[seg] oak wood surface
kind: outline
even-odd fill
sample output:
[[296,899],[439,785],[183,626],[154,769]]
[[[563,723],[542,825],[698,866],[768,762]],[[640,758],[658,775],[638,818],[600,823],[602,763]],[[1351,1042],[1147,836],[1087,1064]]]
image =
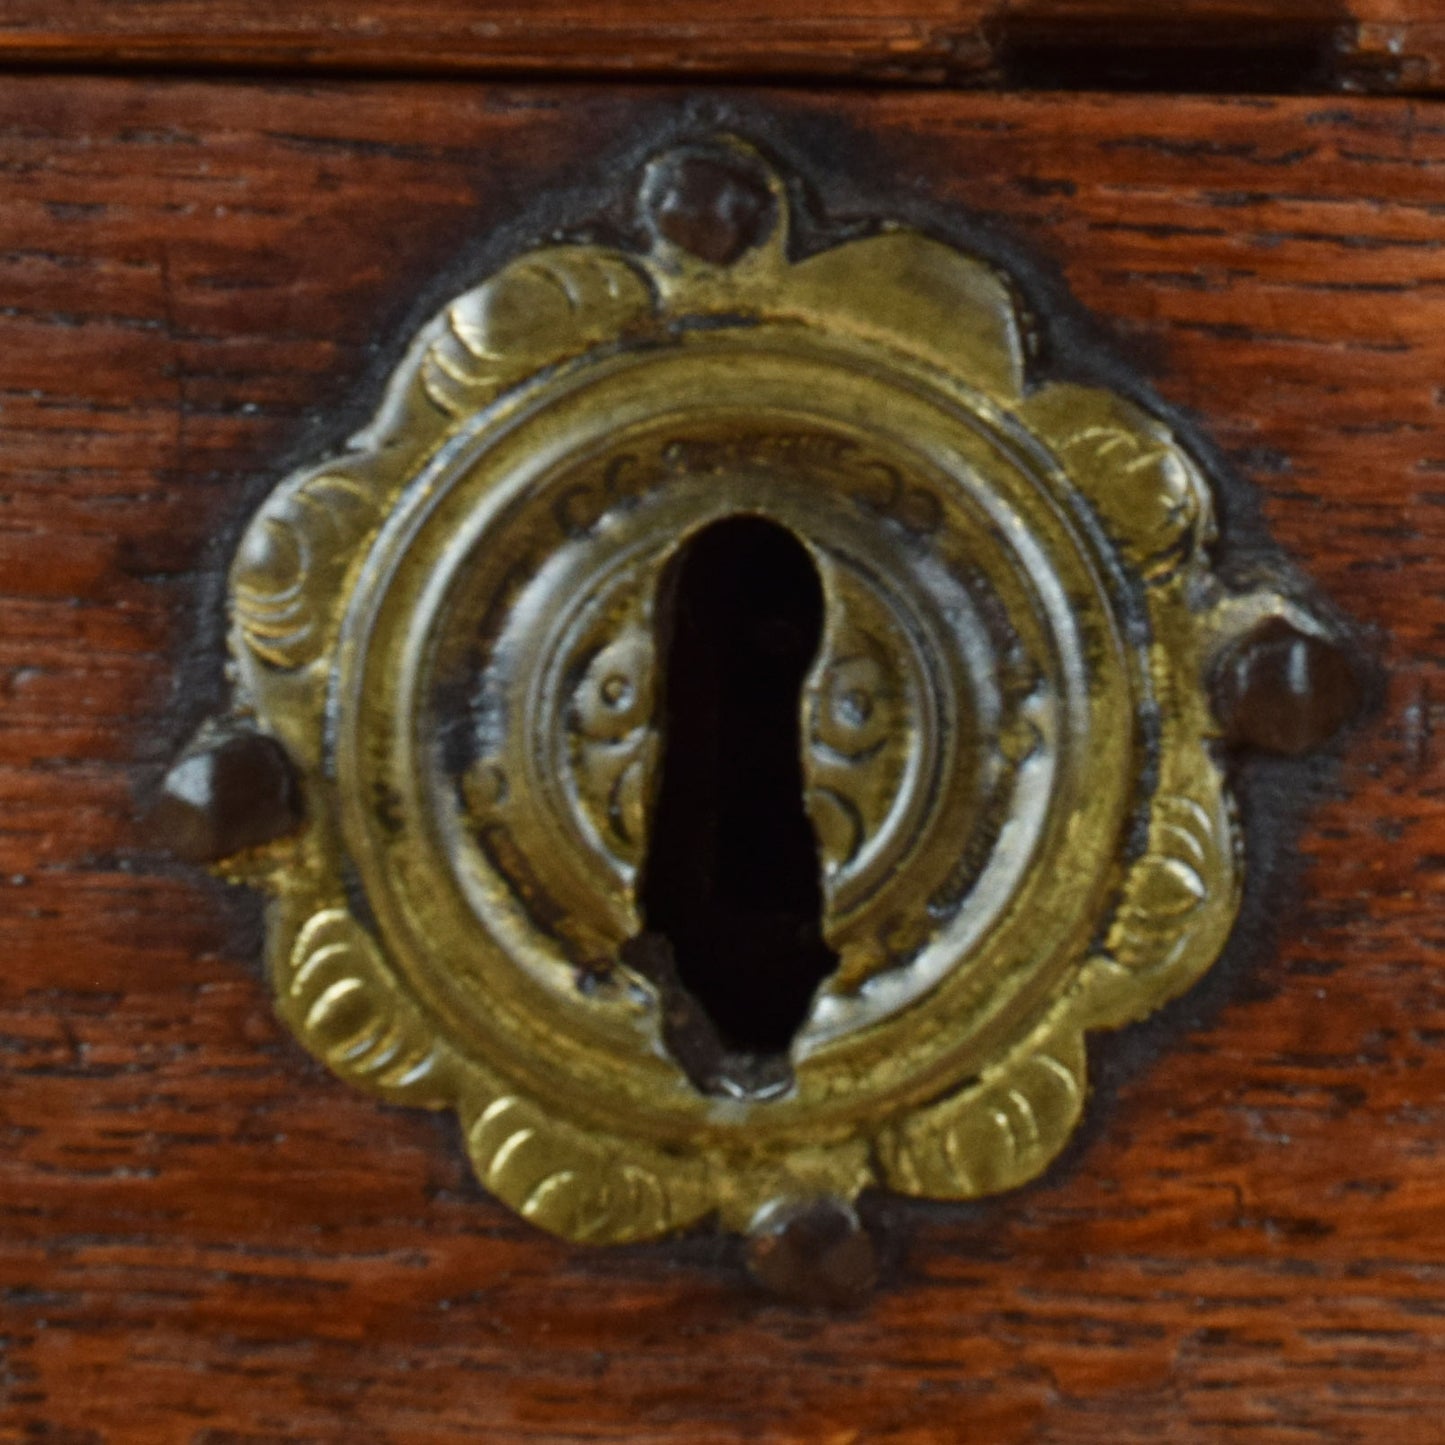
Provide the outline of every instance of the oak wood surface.
[[[0,63],[59,66],[246,67],[296,71],[357,70],[415,73],[508,73],[680,77],[828,76],[878,82],[998,84],[1029,83],[1024,51],[1041,42],[1078,48],[1067,67],[1069,86],[1088,88],[1091,71],[1106,69],[1108,50],[1135,47],[1212,51],[1294,43],[1319,46],[1322,61],[1299,82],[1305,86],[1429,91],[1445,85],[1445,17],[1437,0],[1089,0],[819,0],[807,6],[772,0],[377,0],[361,7],[347,0],[4,0],[0,5]],[[1191,68],[1176,57],[1152,88],[1191,89]],[[1279,88],[1255,79],[1248,88]]]
[[[1445,1410],[1445,913],[1445,108],[1409,102],[528,88],[466,84],[261,84],[28,77],[0,88],[0,1269],[0,1440],[51,1442],[769,1441],[1208,1442],[1436,1442]],[[253,901],[168,862],[137,838],[133,802],[217,694],[219,578],[240,519],[275,477],[360,422],[408,327],[463,282],[569,216],[588,216],[660,135],[717,123],[758,136],[819,181],[831,217],[889,212],[948,229],[964,207],[986,218],[982,241],[1019,253],[1038,292],[1060,279],[1103,321],[1108,340],[1255,485],[1272,531],[1372,636],[1389,674],[1378,709],[1331,765],[1257,769],[1251,778],[1252,932],[1199,990],[1156,1021],[1094,1048],[1096,1092],[1083,1138],[1041,1184],[973,1208],[908,1207],[884,1219],[912,1230],[866,1309],[835,1318],[777,1305],[738,1283],[731,1249],[708,1238],[609,1252],[564,1246],[513,1220],[471,1182],[450,1122],[377,1105],[321,1073],[271,1018]],[[1259,865],[1291,807],[1307,812],[1302,843]]]

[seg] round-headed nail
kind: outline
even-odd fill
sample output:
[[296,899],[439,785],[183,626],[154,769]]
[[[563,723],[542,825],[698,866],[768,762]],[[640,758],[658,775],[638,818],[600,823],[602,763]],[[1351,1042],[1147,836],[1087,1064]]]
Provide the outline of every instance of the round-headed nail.
[[1228,743],[1286,755],[1300,755],[1326,743],[1360,707],[1362,687],[1359,672],[1342,645],[1300,629],[1286,619],[1275,617],[1259,623],[1229,647],[1214,669],[1211,687],[1214,706]]
[[859,1304],[870,1292],[877,1280],[877,1256],[874,1243],[852,1206],[837,1198],[825,1197],[808,1200],[779,1200],[765,1207],[754,1222],[748,1238],[748,1266],[754,1278],[770,1292],[798,1303],[836,1308]]
[[293,765],[281,744],[271,736],[243,728],[222,732],[190,748],[171,769],[145,819],[148,836],[187,862],[210,863],[278,839],[295,830],[302,820],[301,798]]
[[667,241],[705,262],[725,266],[762,242],[776,223],[777,202],[760,167],[750,162],[746,154],[717,147],[698,147],[670,151],[651,162],[644,173],[640,194],[641,215],[655,239]]

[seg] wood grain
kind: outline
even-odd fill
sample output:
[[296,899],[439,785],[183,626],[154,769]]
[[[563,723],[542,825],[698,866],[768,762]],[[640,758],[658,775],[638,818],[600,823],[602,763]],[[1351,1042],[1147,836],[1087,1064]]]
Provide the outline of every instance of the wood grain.
[[148,0],[116,6],[101,0],[75,0],[58,11],[52,0],[9,0],[0,11],[0,60],[72,65],[250,66],[301,70],[366,69],[428,73],[510,71],[626,75],[768,74],[855,75],[877,79],[932,80],[976,70],[989,59],[981,23],[996,10],[999,0],[824,0],[806,7],[765,0],[529,0],[381,0],[360,8],[347,0],[263,0]]
[[[378,0],[364,6],[339,0],[8,0],[0,9],[0,64],[60,67],[254,68],[272,71],[645,77],[836,77],[878,83],[1032,85],[1031,50],[1042,44],[1067,48],[1064,66],[1052,66],[1048,83],[1086,89],[1112,70],[1111,52],[1129,51],[1130,83],[1142,89],[1220,88],[1190,54],[1216,63],[1222,50],[1244,59],[1249,89],[1325,88],[1430,91],[1445,85],[1445,18],[1435,0],[1126,0],[820,0],[806,7],[775,0]],[[1247,64],[1251,49],[1281,45],[1319,49],[1319,63],[1279,57],[1283,68],[1275,79]]]
[[[79,1442],[758,1441],[1304,1445],[1308,1442],[1435,1442],[1445,1406],[1445,971],[1445,108],[1407,102],[643,91],[430,84],[214,84],[31,77],[0,91],[0,1196],[0,1440]],[[1065,282],[1170,403],[1207,419],[1205,433],[1255,487],[1273,532],[1367,630],[1389,671],[1377,712],[1330,766],[1252,770],[1252,932],[1196,993],[1158,1020],[1094,1048],[1097,1087],[1084,1137],[1039,1186],[974,1208],[899,1208],[912,1232],[873,1303],[853,1316],[819,1317],[771,1303],[738,1283],[731,1248],[707,1238],[613,1252],[564,1247],[508,1217],[470,1182],[451,1124],[359,1097],[311,1065],[273,1020],[261,976],[255,904],[147,851],[132,824],[133,799],[217,693],[219,575],[239,521],[271,480],[360,421],[409,326],[453,289],[568,216],[588,216],[661,134],[715,122],[756,134],[821,181],[823,209],[839,219],[888,210],[956,234],[962,207],[985,217],[976,239],[1017,254],[1035,295]],[[1264,861],[1289,809],[1308,811],[1303,843]],[[1248,534],[1247,497],[1234,495],[1230,528]]]

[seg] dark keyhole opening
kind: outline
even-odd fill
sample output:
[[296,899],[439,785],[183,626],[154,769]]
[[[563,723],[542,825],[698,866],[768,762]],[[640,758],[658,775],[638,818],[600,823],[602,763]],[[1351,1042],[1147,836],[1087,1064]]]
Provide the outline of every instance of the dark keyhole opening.
[[808,552],[788,530],[761,518],[741,516],[714,523],[686,544],[663,590],[663,755],[640,900],[648,933],[634,942],[664,953],[663,968],[684,991],[684,1008],[670,1007],[673,1024],[700,1008],[723,1050],[773,1057],[785,1051],[806,1015],[815,987],[836,968],[837,958],[822,937],[818,844],[804,806],[800,694],[821,639],[824,611],[822,585]]

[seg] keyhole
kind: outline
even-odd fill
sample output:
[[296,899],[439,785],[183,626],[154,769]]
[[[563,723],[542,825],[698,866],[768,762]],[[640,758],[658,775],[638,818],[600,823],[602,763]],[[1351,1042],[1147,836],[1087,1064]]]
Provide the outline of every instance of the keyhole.
[[648,938],[666,944],[677,983],[706,1016],[724,1049],[759,1058],[785,1051],[806,1015],[815,988],[838,964],[822,935],[818,845],[804,805],[800,694],[821,639],[824,605],[821,582],[807,550],[786,528],[746,515],[712,524],[689,542],[674,565],[662,595],[663,753],[641,895]]

